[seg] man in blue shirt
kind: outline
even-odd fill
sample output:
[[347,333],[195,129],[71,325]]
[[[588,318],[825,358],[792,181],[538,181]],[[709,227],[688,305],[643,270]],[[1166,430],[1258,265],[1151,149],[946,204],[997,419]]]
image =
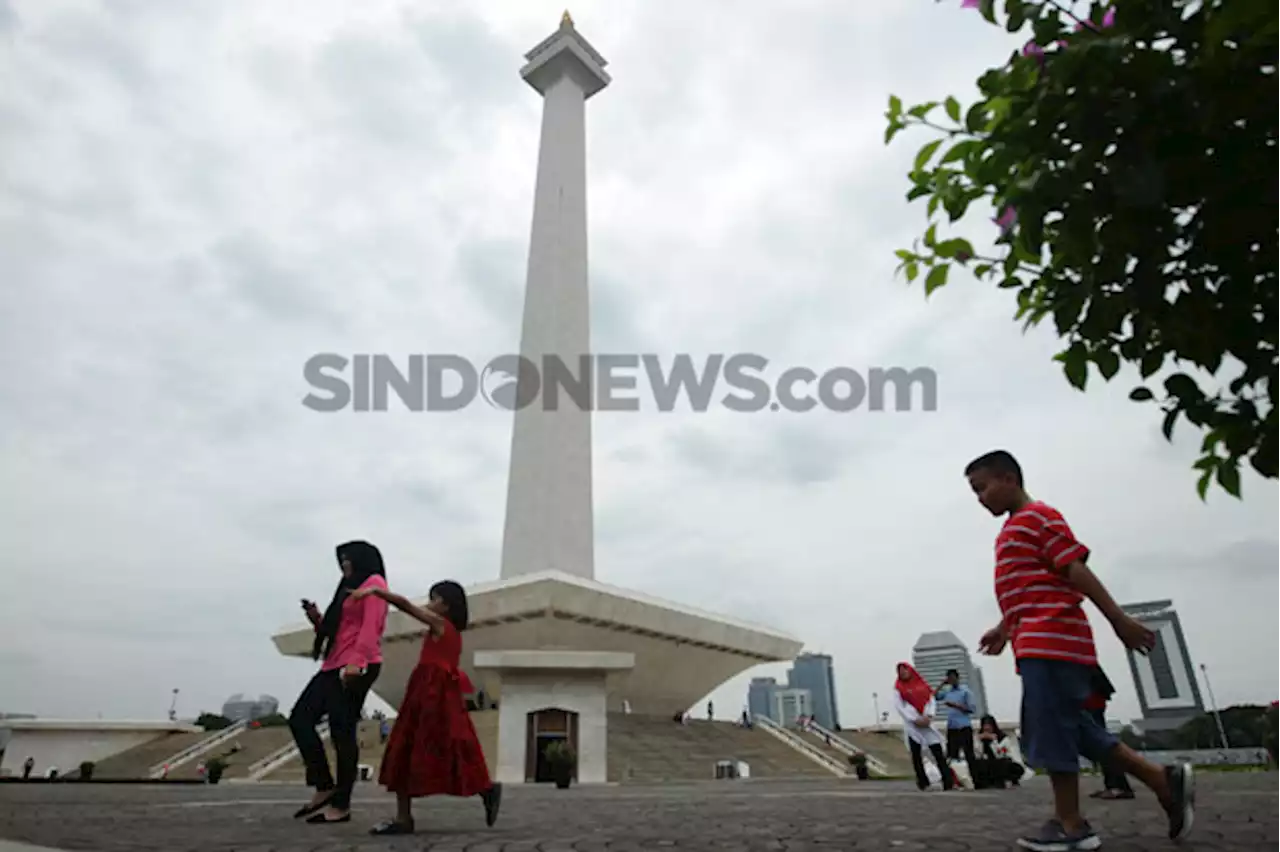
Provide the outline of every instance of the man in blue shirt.
[[936,695],[938,701],[947,711],[947,760],[956,760],[963,754],[972,778],[977,763],[974,748],[974,735],[972,727],[972,716],[976,713],[977,709],[970,689],[960,683],[959,674],[956,669],[949,669]]

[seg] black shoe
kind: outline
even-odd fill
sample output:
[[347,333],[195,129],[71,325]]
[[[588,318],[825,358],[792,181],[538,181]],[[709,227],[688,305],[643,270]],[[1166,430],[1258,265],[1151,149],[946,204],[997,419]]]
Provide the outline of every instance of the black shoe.
[[1168,836],[1173,840],[1181,840],[1189,834],[1194,821],[1195,791],[1192,765],[1187,763],[1165,768],[1165,772],[1171,794],[1170,801],[1164,806],[1169,822]]
[[351,813],[349,812],[342,816],[335,819],[328,819],[323,812],[312,815],[305,821],[310,824],[334,824],[351,822]]
[[332,799],[332,794],[331,794],[315,804],[308,804],[299,809],[295,812],[294,817],[296,819],[308,816],[326,807]]
[[414,825],[412,822],[408,823],[403,823],[392,820],[388,820],[381,823],[370,830],[370,834],[381,836],[404,835],[410,835],[414,833]]
[[482,801],[484,806],[486,826],[492,827],[495,823],[499,813],[502,795],[502,785],[495,783],[487,790],[482,795]]

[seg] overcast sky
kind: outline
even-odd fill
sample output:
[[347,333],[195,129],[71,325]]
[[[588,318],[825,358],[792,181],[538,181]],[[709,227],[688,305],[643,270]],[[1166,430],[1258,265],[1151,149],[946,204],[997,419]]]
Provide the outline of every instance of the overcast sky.
[[[417,596],[435,580],[488,581],[498,576],[511,417],[481,404],[456,414],[319,414],[303,408],[302,363],[314,352],[457,352],[482,360],[517,347],[541,100],[518,76],[523,54],[555,29],[563,6],[541,0],[486,2],[0,1],[0,413],[5,591],[0,596],[0,709],[66,717],[161,718],[178,687],[182,715],[218,707],[231,692],[275,693],[287,708],[314,667],[275,655],[271,633],[298,618],[298,597],[328,598],[336,578],[333,544],[364,537],[384,550],[393,588]],[[777,365],[934,366],[941,391],[936,413],[602,413],[594,423],[598,579],[782,628],[835,657],[843,724],[865,723],[920,632],[950,629],[971,643],[999,617],[991,589],[992,542],[1000,524],[976,504],[961,473],[970,457],[1003,446],[1023,460],[1032,493],[1064,510],[1118,600],[1174,599],[1195,661],[1207,664],[1221,704],[1277,698],[1277,485],[1246,474],[1243,503],[1216,492],[1202,505],[1190,469],[1201,438],[1183,429],[1165,443],[1154,407],[1127,402],[1132,373],[1082,395],[1069,387],[1051,358],[1057,342],[1049,328],[1022,335],[1011,294],[958,275],[930,300],[893,277],[894,252],[924,231],[924,206],[905,203],[906,172],[922,136],[882,145],[886,98],[972,97],[972,81],[1017,45],[957,3],[608,1],[575,3],[577,27],[609,60],[614,83],[587,105],[594,348],[608,352],[762,352]],[[1119,643],[1093,611],[1103,661],[1120,689],[1113,716],[1138,713]],[[1018,688],[1009,657],[984,662],[990,699],[1001,716],[1016,717]],[[781,672],[782,666],[754,670],[714,693],[722,715],[740,711],[748,676]],[[963,233],[989,244],[994,228],[978,214]]]

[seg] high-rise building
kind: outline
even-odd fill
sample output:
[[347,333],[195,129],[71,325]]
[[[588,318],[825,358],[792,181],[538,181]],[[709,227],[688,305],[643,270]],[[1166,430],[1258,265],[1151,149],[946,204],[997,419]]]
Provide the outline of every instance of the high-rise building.
[[776,720],[775,715],[775,704],[774,697],[779,687],[775,678],[769,677],[758,677],[751,680],[748,690],[748,711],[753,717],[760,716]]
[[788,673],[788,688],[808,690],[811,697],[812,710],[811,714],[820,725],[833,730],[839,728],[838,709],[834,682],[833,661],[831,655],[815,653],[802,653],[797,657]]
[[973,664],[967,646],[951,631],[938,631],[921,634],[912,651],[912,664],[927,683],[936,689],[943,681],[948,670],[953,669],[958,671],[961,683],[968,686],[973,695],[979,716],[987,712],[987,702],[984,682],[980,670]]
[[983,673],[981,667],[976,665],[972,665],[972,680],[969,685],[977,706],[979,717],[990,712]]
[[1142,714],[1141,726],[1144,732],[1155,733],[1175,729],[1205,711],[1193,665],[1177,613],[1169,599],[1122,606],[1125,612],[1154,631],[1156,635],[1156,644],[1149,654],[1145,655],[1129,650],[1127,656]]

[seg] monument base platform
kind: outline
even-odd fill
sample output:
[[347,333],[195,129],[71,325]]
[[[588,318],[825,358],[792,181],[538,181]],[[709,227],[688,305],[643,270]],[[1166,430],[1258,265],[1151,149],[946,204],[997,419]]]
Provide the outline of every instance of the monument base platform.
[[480,652],[473,657],[476,671],[496,674],[502,695],[499,712],[495,781],[511,784],[552,780],[544,749],[551,743],[566,742],[577,756],[572,778],[580,783],[605,783],[608,778],[607,753],[607,684],[610,676],[634,668],[634,654],[612,652],[511,650]]
[[[482,693],[485,705],[502,700],[506,686],[495,670],[480,671],[474,656],[485,652],[609,652],[632,655],[633,667],[603,669],[606,709],[620,712],[626,704],[634,713],[667,717],[689,710],[723,682],[758,664],[794,660],[803,643],[784,633],[559,572],[543,572],[468,588],[471,625],[463,635],[462,666]],[[395,611],[389,616],[383,642],[383,669],[372,690],[393,707],[398,706],[417,660],[425,628],[419,622]],[[310,625],[292,627],[273,637],[281,654],[308,658],[314,633]],[[393,577],[393,589],[403,585]]]

